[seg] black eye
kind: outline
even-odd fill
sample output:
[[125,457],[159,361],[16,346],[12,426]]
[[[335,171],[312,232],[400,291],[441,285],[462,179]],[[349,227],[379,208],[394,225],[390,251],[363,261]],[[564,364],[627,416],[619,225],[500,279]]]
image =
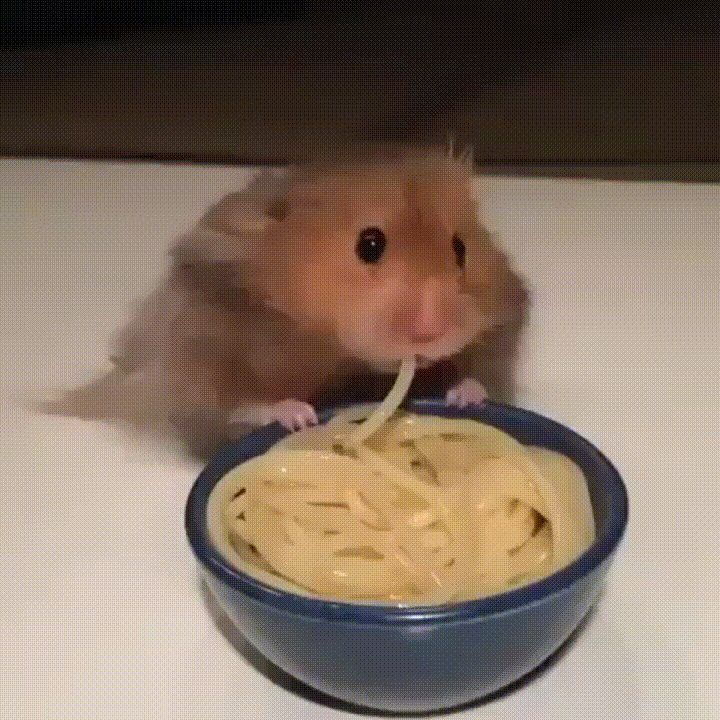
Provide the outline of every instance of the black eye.
[[373,264],[379,261],[385,249],[386,243],[386,239],[384,233],[378,227],[371,227],[365,229],[360,233],[356,247],[356,252],[358,256],[363,262]]
[[454,235],[452,239],[452,246],[456,257],[456,261],[459,267],[464,267],[465,263],[466,248],[465,244],[462,240],[458,235]]

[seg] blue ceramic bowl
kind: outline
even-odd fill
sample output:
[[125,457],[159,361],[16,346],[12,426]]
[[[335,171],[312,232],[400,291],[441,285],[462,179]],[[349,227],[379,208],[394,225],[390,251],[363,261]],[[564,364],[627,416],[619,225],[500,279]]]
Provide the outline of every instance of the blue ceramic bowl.
[[409,411],[455,418],[473,418],[495,425],[526,444],[538,445],[562,452],[574,460],[586,474],[597,528],[597,540],[582,556],[566,568],[534,584],[488,598],[444,606],[405,608],[356,604],[303,597],[271,587],[232,567],[210,543],[206,522],[206,506],[213,487],[229,469],[271,447],[285,432],[277,424],[263,428],[220,452],[200,475],[190,493],[186,510],[186,531],[209,588],[236,628],[271,662],[306,684],[330,696],[364,707],[387,711],[429,712],[458,706],[498,691],[536,668],[563,644],[595,603],[628,521],[628,501],[625,487],[616,469],[596,448],[568,428],[532,412],[494,403],[463,410],[449,408],[439,401],[418,401],[406,404]]

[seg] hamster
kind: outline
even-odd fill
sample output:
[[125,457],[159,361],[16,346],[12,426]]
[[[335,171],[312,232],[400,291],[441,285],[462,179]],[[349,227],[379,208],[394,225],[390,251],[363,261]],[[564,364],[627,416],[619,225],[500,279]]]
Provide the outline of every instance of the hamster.
[[137,426],[160,425],[181,436],[195,454],[205,457],[220,445],[258,426],[277,421],[292,431],[317,422],[317,409],[340,403],[378,401],[389,391],[402,359],[414,355],[420,362],[410,396],[439,396],[456,405],[482,402],[487,396],[508,402],[513,398],[515,361],[530,299],[525,284],[479,219],[471,188],[472,165],[444,148],[380,147],[323,158],[279,172],[264,171],[246,190],[222,198],[171,248],[168,272],[151,295],[142,302],[116,340],[110,373],[53,405],[57,412],[88,418],[125,420]]

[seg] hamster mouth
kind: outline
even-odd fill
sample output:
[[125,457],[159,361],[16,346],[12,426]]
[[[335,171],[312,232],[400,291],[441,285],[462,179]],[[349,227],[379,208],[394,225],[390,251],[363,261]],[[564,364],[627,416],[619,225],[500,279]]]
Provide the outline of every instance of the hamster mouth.
[[[377,360],[369,363],[376,371],[384,373],[397,373],[401,364],[402,360],[389,360],[385,361]],[[414,355],[417,365],[417,369],[425,369],[430,367],[441,360],[443,357],[431,357],[419,355]]]
[[472,341],[473,337],[472,333],[467,333],[460,331],[456,331],[445,336],[431,346],[427,346],[423,348],[417,346],[414,350],[414,355],[420,369],[427,368],[460,352]]
[[[369,363],[376,371],[384,373],[397,373],[401,364],[401,360],[390,360],[386,361],[373,361]],[[431,357],[424,355],[415,355],[418,370],[426,369],[430,367],[443,359],[444,356],[435,357]]]
[[426,343],[413,343],[407,338],[393,336],[392,332],[382,332],[382,328],[374,327],[369,322],[362,326],[358,323],[355,327],[339,326],[338,331],[338,340],[346,352],[380,372],[393,373],[397,371],[403,358],[415,357],[418,365],[418,369],[425,369],[458,353],[472,341],[475,331],[463,326],[452,329],[436,340]]
[[416,360],[418,369],[424,369],[428,368],[443,358],[439,357],[430,357],[422,355],[415,355]]

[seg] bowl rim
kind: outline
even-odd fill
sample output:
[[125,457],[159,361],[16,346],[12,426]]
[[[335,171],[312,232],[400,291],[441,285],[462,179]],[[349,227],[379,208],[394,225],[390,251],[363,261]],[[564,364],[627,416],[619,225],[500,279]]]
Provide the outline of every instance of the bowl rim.
[[[539,413],[507,404],[488,401],[482,405],[463,409],[448,407],[443,400],[433,398],[408,401],[402,407],[408,411],[454,418],[478,419],[480,413],[489,411],[524,420],[552,430],[581,447],[601,470],[609,499],[609,516],[604,530],[584,553],[566,567],[544,578],[522,587],[486,597],[441,605],[404,605],[376,603],[360,603],[301,595],[269,585],[232,565],[209,540],[206,517],[208,500],[214,487],[226,473],[243,462],[265,451],[289,433],[276,423],[262,427],[217,451],[198,476],[189,493],[185,508],[185,528],[188,541],[196,558],[203,568],[224,584],[252,599],[281,611],[310,618],[366,624],[411,624],[433,623],[494,616],[523,609],[566,591],[577,582],[595,570],[613,555],[624,536],[629,518],[629,499],[626,487],[615,465],[592,443],[568,427]],[[337,412],[353,404],[337,406],[319,413],[320,422],[325,422]],[[250,452],[247,447],[259,442],[266,450]],[[491,425],[493,419],[482,419]]]

